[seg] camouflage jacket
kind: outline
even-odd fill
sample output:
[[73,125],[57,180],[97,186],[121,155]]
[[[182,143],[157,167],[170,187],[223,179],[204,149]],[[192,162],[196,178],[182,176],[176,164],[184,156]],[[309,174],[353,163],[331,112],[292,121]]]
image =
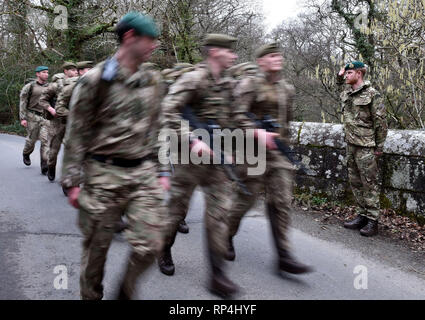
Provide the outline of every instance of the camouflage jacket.
[[55,104],[57,100],[59,94],[63,86],[63,84],[65,80],[64,74],[57,74],[52,77],[52,83],[51,83],[46,87],[41,96],[40,101],[40,105],[46,112],[49,107],[51,107],[55,108]]
[[[29,110],[39,112],[43,112],[43,108],[40,106],[39,101],[43,91],[48,85],[48,83],[41,85],[38,82],[34,81],[25,85],[21,91],[20,96],[20,103],[19,107],[20,113],[20,120],[27,120],[28,116],[27,114]],[[31,92],[31,96],[29,96],[30,94]]]
[[366,81],[361,87],[356,90],[352,90],[350,86],[341,93],[341,98],[343,111],[345,138],[346,142],[355,145],[365,147],[376,147],[378,151],[382,151],[388,131],[388,127],[386,117],[386,111],[382,97],[377,90],[372,87],[369,81]]
[[[98,97],[100,80],[103,71],[104,61],[83,76],[78,82],[73,91],[71,99],[65,138],[67,142],[65,148],[63,164],[62,183],[64,187],[78,186],[82,182],[80,176],[84,160],[89,154],[99,154],[113,158],[138,159],[148,156],[153,156],[154,161],[158,159],[158,149],[160,145],[158,141],[158,134],[163,124],[160,104],[163,93],[163,85],[160,73],[142,66],[132,75],[128,69],[118,66],[115,78],[108,86],[101,98]],[[169,171],[169,166],[161,166],[160,171]],[[102,99],[102,101],[96,101],[96,97]]]
[[281,128],[279,133],[282,140],[289,144],[289,122],[292,121],[292,106],[295,93],[295,88],[283,79],[271,84],[264,73],[258,72],[256,75],[243,77],[239,82],[234,91],[235,107],[233,111],[233,118],[238,123],[240,128],[245,129],[252,129],[256,127],[255,124],[246,114],[248,112],[255,114],[258,119],[261,119],[267,115],[274,119],[280,124]]
[[63,81],[63,87],[61,91],[58,96],[55,109],[56,109],[56,113],[58,117],[67,117],[69,112],[69,105],[72,93],[74,88],[76,84],[79,79],[79,77],[75,77],[73,78],[69,78]]
[[182,110],[186,105],[190,105],[199,120],[204,122],[208,120],[212,120],[216,122],[223,128],[230,128],[234,126],[230,120],[231,112],[232,92],[234,81],[229,77],[223,77],[217,82],[214,78],[206,62],[195,65],[194,70],[183,74],[169,89],[169,91],[162,104],[168,128],[173,129],[180,133],[184,139],[190,132],[181,132],[181,122],[183,119],[181,115]]

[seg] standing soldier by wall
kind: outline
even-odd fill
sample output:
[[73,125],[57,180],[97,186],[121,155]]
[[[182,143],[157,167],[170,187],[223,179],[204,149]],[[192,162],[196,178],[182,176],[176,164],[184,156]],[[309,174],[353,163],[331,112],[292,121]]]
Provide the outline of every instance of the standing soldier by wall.
[[[259,70],[257,74],[244,77],[240,80],[234,92],[235,98],[234,120],[243,129],[254,129],[258,142],[266,146],[266,172],[261,175],[248,175],[248,165],[239,165],[240,176],[244,177],[243,181],[253,195],[251,196],[244,194],[239,190],[235,190],[236,194],[229,215],[229,242],[227,260],[235,260],[235,253],[232,240],[239,228],[242,217],[250,210],[257,200],[260,193],[264,191],[267,211],[278,256],[277,269],[283,271],[295,274],[310,272],[311,268],[298,262],[292,257],[288,240],[289,216],[291,209],[294,170],[293,166],[277,149],[274,139],[277,135],[289,146],[289,123],[292,119],[292,103],[295,93],[295,89],[283,79],[281,73],[283,66],[283,56],[280,48],[275,42],[259,48],[256,53]],[[280,126],[280,133],[267,132],[257,128],[257,124],[246,114],[251,113],[259,119],[269,118]],[[252,73],[248,65],[241,66]]]
[[48,166],[48,178],[51,182],[55,180],[57,156],[61,145],[65,130],[66,124],[63,117],[57,117],[55,109],[58,97],[63,87],[65,80],[78,76],[77,66],[71,62],[65,62],[62,67],[63,68],[64,78],[57,76],[58,80],[53,82],[44,90],[40,100],[40,104],[45,111],[46,117],[49,121],[48,130],[49,143]]
[[23,153],[23,161],[25,165],[30,166],[31,164],[30,155],[34,150],[37,139],[40,140],[40,163],[42,175],[47,173],[48,143],[47,121],[44,118],[43,113],[43,109],[39,102],[43,91],[48,85],[47,83],[49,74],[48,67],[44,66],[38,66],[35,70],[37,79],[24,86],[20,94],[20,115],[21,125],[27,129],[27,135]]
[[355,61],[341,69],[336,82],[341,85],[345,82],[348,86],[341,94],[343,109],[345,140],[347,144],[347,161],[349,181],[357,203],[360,209],[359,215],[352,221],[344,223],[344,227],[351,229],[360,229],[360,234],[364,236],[375,236],[378,232],[378,223],[380,212],[380,207],[377,158],[382,156],[388,129],[386,117],[386,111],[382,97],[378,91],[372,87],[369,81],[363,81],[367,70],[363,62]]
[[139,276],[151,265],[162,246],[162,232],[166,222],[163,202],[165,189],[169,188],[169,167],[158,165],[158,138],[162,125],[161,101],[163,93],[163,85],[160,73],[151,69],[141,66],[141,62],[147,61],[158,46],[159,31],[153,19],[136,12],[131,12],[123,17],[116,27],[119,43],[119,49],[113,57],[99,64],[79,81],[72,94],[66,133],[62,180],[62,186],[68,189],[68,200],[79,212],[78,223],[84,237],[80,279],[80,291],[82,299],[95,300],[103,298],[103,288],[102,284],[107,253],[114,235],[116,224],[124,213],[129,222],[124,234],[132,247],[127,267],[117,298],[122,299],[133,298]]

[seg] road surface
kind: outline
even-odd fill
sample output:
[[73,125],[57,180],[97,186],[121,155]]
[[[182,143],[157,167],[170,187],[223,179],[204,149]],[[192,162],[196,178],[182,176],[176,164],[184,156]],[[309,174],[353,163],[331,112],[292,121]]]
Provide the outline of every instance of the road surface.
[[[425,299],[425,271],[423,255],[413,252],[400,243],[389,240],[382,236],[370,239],[363,238],[359,234],[336,225],[323,225],[312,213],[295,211],[292,216],[292,226],[290,236],[295,256],[301,261],[315,267],[315,273],[299,276],[279,275],[275,273],[275,255],[268,223],[261,210],[254,210],[244,219],[240,232],[235,239],[236,261],[228,264],[228,275],[243,289],[236,299],[264,300],[311,299]],[[81,245],[81,235],[76,225],[76,210],[69,206],[58,183],[50,183],[46,177],[41,175],[39,165],[39,144],[31,156],[32,166],[26,167],[22,162],[22,149],[25,141],[22,137],[0,134],[0,299],[79,299],[79,276]],[[176,273],[172,278],[161,274],[155,264],[143,278],[138,286],[138,299],[159,299],[184,300],[217,299],[205,289],[208,273],[204,248],[203,211],[204,203],[201,191],[195,193],[187,219],[191,232],[186,235],[179,234],[173,250]],[[111,299],[124,269],[129,249],[127,243],[118,235],[114,240],[108,256],[105,280],[105,299]],[[65,288],[55,288],[55,280],[59,274],[67,276],[67,283],[60,282]]]

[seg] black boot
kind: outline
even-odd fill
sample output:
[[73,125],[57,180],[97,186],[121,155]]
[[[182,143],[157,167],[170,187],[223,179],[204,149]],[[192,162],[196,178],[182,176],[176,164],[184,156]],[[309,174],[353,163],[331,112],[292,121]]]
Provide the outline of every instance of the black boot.
[[361,215],[358,215],[354,220],[347,222],[344,223],[344,227],[348,229],[356,230],[362,228],[367,224],[368,220],[367,218]]
[[233,244],[233,237],[229,237],[228,248],[225,258],[226,260],[230,261],[234,261],[235,259],[235,252]]
[[49,181],[53,182],[55,179],[56,166],[55,165],[51,165],[49,166],[48,167],[48,174],[47,174]]
[[279,271],[284,271],[293,274],[300,274],[309,273],[313,271],[313,269],[309,266],[303,264],[295,260],[288,251],[280,251],[279,264],[278,269],[279,267]]
[[46,175],[48,171],[48,169],[47,162],[42,160],[41,160],[40,164],[41,170],[42,175]]
[[23,161],[26,166],[30,166],[31,164],[30,155],[23,154]]
[[68,197],[68,189],[62,186],[62,190],[65,196]]
[[369,219],[367,219],[368,221],[365,227],[364,227],[360,230],[360,234],[363,236],[369,237],[374,236],[378,234],[378,221]]
[[185,234],[189,233],[189,228],[186,223],[185,220],[182,220],[179,224],[178,228],[178,232]]
[[171,247],[166,247],[163,251],[161,255],[158,259],[158,265],[161,272],[166,275],[170,276],[174,275],[175,269],[174,263],[173,263],[171,251]]
[[124,231],[128,226],[126,222],[121,219],[121,220],[116,223],[115,226],[115,233],[120,233]]
[[123,287],[121,286],[119,289],[119,290],[118,294],[115,295],[115,299],[113,300],[131,300],[131,297],[129,296],[128,295],[125,291]]
[[223,264],[223,259],[218,256],[210,251],[210,259],[212,266],[212,274],[210,282],[209,287],[210,292],[224,299],[228,299],[230,298],[239,291],[238,287],[224,274],[222,266]]

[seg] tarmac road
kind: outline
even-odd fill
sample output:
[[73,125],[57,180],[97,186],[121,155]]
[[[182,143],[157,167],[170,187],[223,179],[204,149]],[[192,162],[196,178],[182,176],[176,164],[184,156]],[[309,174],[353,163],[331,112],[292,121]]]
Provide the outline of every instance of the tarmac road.
[[[228,275],[243,289],[236,299],[264,300],[309,299],[365,299],[425,299],[425,277],[424,256],[413,252],[398,242],[390,241],[381,235],[372,239],[363,238],[358,233],[333,225],[324,225],[316,221],[311,213],[293,212],[290,236],[295,256],[303,262],[314,266],[316,272],[301,276],[280,276],[275,273],[275,255],[268,223],[261,210],[253,211],[244,219],[240,232],[235,239],[236,261],[228,264]],[[58,182],[50,183],[46,177],[41,175],[39,166],[38,143],[35,151],[31,156],[32,166],[26,167],[22,161],[23,137],[0,134],[0,299],[79,299],[79,271],[82,238],[76,224],[76,210],[69,206]],[[186,235],[179,234],[173,250],[176,273],[172,278],[161,274],[155,264],[140,281],[138,295],[139,299],[182,300],[217,299],[205,289],[208,277],[208,271],[204,249],[203,212],[203,193],[197,192],[193,198],[187,220],[191,232]],[[104,283],[106,300],[112,298],[123,271],[128,253],[128,245],[121,236],[117,236],[109,252]],[[58,274],[54,274],[56,266],[64,266],[68,277],[67,289],[56,289],[54,283]],[[360,270],[361,274],[353,273]]]

